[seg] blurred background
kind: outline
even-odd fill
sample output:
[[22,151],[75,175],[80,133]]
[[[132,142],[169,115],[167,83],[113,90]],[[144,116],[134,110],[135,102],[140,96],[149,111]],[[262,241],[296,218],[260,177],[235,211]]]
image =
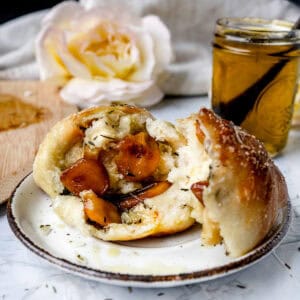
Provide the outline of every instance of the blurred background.
[[[17,0],[9,0],[5,2],[5,5],[0,5],[2,6],[0,12],[0,23],[3,23],[19,16],[25,14],[35,11],[44,9],[49,8],[62,1],[54,0],[31,0],[27,1]],[[287,0],[287,1],[295,3],[300,6],[300,0]],[[265,0],[266,2],[270,0]],[[204,0],[200,0],[198,1],[202,1]],[[241,1],[245,1],[247,0],[243,0]],[[188,1],[185,2],[188,3]]]
[[0,23],[3,23],[10,20],[22,15],[35,11],[44,9],[49,8],[63,1],[53,0],[30,0],[26,1],[18,0],[9,0],[5,2],[5,7],[2,3],[0,13]]

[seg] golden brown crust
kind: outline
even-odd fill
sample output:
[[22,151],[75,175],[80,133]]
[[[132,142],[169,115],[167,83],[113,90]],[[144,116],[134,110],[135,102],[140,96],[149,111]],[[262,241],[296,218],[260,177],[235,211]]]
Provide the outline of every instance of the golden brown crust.
[[223,238],[229,252],[234,256],[242,255],[257,245],[267,234],[275,223],[279,209],[282,204],[288,197],[286,185],[282,175],[269,157],[262,143],[239,127],[233,125],[233,123],[222,119],[218,117],[211,111],[207,109],[202,109],[198,116],[202,129],[206,135],[205,142],[206,149],[213,160],[210,182],[211,188],[207,190],[205,204],[212,219],[219,223]]

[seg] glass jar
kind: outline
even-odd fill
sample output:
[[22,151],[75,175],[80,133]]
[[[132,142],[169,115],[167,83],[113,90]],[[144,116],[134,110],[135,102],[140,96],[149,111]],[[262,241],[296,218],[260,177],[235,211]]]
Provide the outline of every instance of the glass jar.
[[212,92],[212,107],[214,111],[224,118],[230,120],[244,128],[254,135],[264,143],[267,150],[273,156],[279,153],[286,144],[291,122],[294,101],[298,83],[300,44],[300,30],[291,30],[293,23],[276,20],[266,20],[250,18],[224,18],[217,21],[213,45],[213,69]]

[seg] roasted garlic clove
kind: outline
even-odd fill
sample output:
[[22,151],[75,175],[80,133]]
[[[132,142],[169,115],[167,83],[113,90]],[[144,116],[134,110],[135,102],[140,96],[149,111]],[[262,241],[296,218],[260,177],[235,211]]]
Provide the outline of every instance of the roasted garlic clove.
[[116,206],[109,202],[97,196],[93,191],[89,190],[90,191],[83,191],[80,195],[83,201],[85,215],[89,220],[94,222],[102,226],[106,226],[111,223],[121,223],[121,219],[120,215]]
[[78,196],[81,191],[92,189],[96,194],[100,195],[104,194],[109,187],[109,178],[107,172],[105,168],[101,162],[93,159],[82,158],[77,161],[72,165],[68,168],[63,171],[60,177],[61,181],[66,188],[73,194]]
[[134,182],[141,181],[146,179],[154,173],[159,164],[160,158],[160,154],[158,145],[154,139],[145,132],[141,132],[135,135],[129,135],[119,142],[118,149],[119,151],[116,157],[115,161],[117,165],[119,172],[124,176],[126,180]]

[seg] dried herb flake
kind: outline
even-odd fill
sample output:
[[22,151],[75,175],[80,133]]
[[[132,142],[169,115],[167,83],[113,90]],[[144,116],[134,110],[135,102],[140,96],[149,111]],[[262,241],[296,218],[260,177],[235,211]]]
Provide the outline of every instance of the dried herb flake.
[[104,135],[101,134],[100,136],[101,136],[108,139],[115,140],[117,140],[115,138]]

